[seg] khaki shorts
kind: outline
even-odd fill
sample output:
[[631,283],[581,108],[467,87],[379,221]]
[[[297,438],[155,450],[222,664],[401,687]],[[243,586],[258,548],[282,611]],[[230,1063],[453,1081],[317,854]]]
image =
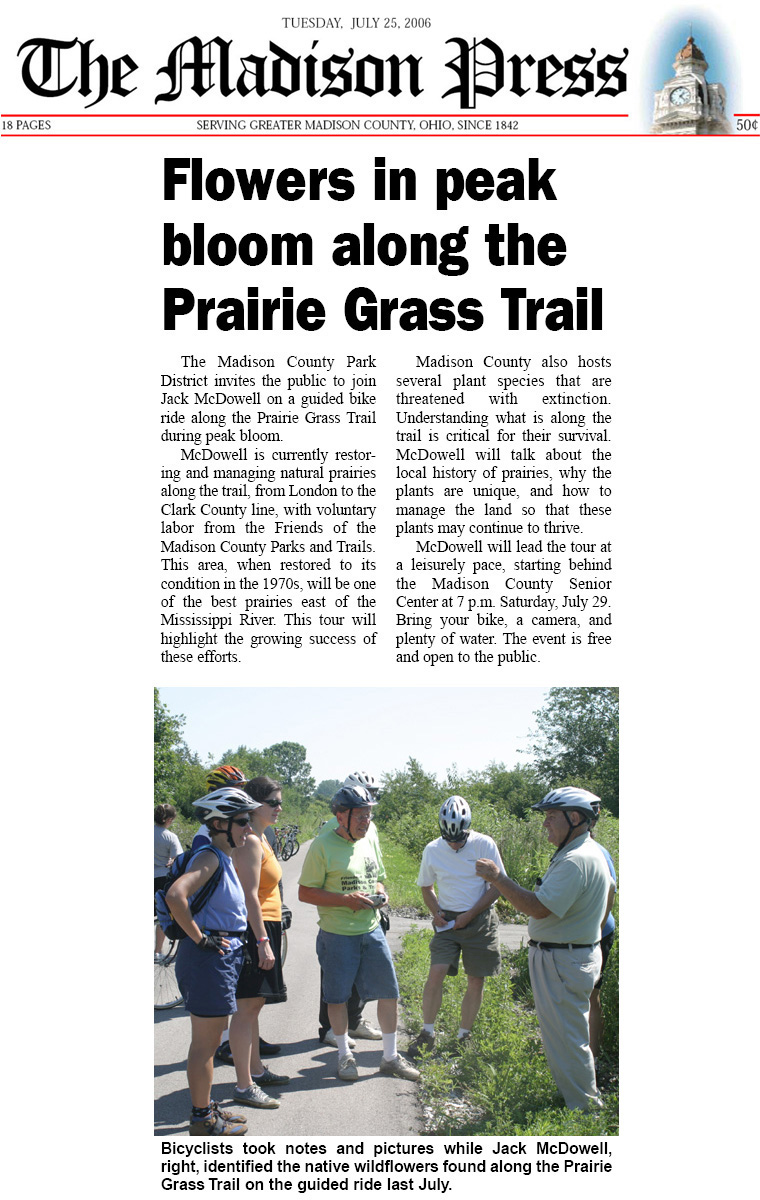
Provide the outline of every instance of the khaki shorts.
[[[478,978],[491,977],[500,971],[500,958],[498,934],[498,919],[495,911],[492,907],[477,916],[463,929],[457,930],[453,929],[434,934],[430,945],[431,965],[448,965],[448,975],[457,975],[461,953],[465,974]],[[460,914],[447,910],[442,910],[447,920],[455,919]]]

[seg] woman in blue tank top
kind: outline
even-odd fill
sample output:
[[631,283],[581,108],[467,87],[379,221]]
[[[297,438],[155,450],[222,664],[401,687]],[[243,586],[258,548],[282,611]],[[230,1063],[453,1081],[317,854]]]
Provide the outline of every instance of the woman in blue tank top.
[[[227,1136],[247,1133],[245,1120],[221,1111],[211,1100],[214,1053],[230,1015],[236,1011],[235,993],[242,964],[247,915],[244,893],[229,856],[252,831],[249,821],[253,803],[246,794],[234,788],[221,788],[193,804],[210,837],[210,845],[198,849],[185,870],[166,893],[166,900],[173,917],[187,935],[178,948],[176,975],[191,1021],[191,1040],[187,1061],[187,1073],[192,1105],[189,1132],[191,1136]],[[212,879],[221,867],[221,874],[202,907],[192,913],[191,898]]]

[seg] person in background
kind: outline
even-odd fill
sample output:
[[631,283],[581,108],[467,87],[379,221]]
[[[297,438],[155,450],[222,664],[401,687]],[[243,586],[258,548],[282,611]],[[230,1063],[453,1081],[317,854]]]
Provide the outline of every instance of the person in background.
[[[252,831],[250,823],[250,798],[239,790],[223,787],[195,802],[193,806],[207,830],[210,842],[194,853],[184,872],[166,891],[166,901],[173,918],[187,936],[179,942],[175,974],[191,1020],[191,1041],[187,1059],[187,1074],[192,1106],[189,1136],[225,1136],[246,1134],[247,1122],[219,1109],[211,1099],[214,1053],[229,1016],[236,1011],[235,991],[243,961],[247,921],[246,898],[230,857]],[[196,913],[191,912],[191,899],[221,871],[221,876]]]
[[[615,920],[612,909],[617,888],[617,881],[613,860],[605,847],[598,843],[607,863],[611,878],[615,888],[609,895],[607,909],[602,925],[600,947],[602,958],[600,973],[591,992],[590,1001],[589,1024],[590,1045],[596,1066],[600,1055],[603,1032],[603,1017],[601,1001],[601,990],[606,963],[611,950],[615,934]],[[590,836],[595,837],[593,832],[601,813],[601,800],[595,799],[591,803],[595,813]]]
[[397,1050],[398,985],[386,939],[379,925],[378,908],[388,899],[384,888],[385,872],[380,853],[366,843],[374,803],[364,788],[342,788],[333,798],[331,807],[338,820],[336,829],[323,828],[309,847],[300,878],[299,900],[318,907],[320,928],[317,940],[317,951],[323,974],[325,1000],[338,1047],[338,1077],[345,1081],[358,1080],[358,1067],[349,1047],[347,1001],[355,983],[362,998],[377,1000],[378,1018],[382,1032],[383,1054],[379,1073],[409,1080],[419,1080],[419,1072],[402,1058]]
[[[363,1016],[364,1003],[354,984],[347,1005],[348,1017],[349,1049],[355,1049],[354,1039],[381,1040],[383,1034]],[[327,1005],[323,996],[323,978],[320,970],[319,1042],[338,1048],[334,1032],[330,1027]],[[377,800],[379,789],[379,782],[371,773],[363,771],[354,771],[343,782],[343,788],[364,787],[373,801]],[[379,855],[379,844],[377,830],[373,821],[367,833],[367,844],[372,845]],[[337,818],[333,815],[322,828],[337,829]]]
[[594,1061],[589,1044],[589,997],[601,970],[600,930],[613,888],[608,866],[600,848],[590,837],[597,797],[581,788],[565,787],[551,791],[533,809],[545,814],[544,831],[556,851],[533,892],[522,887],[500,870],[495,862],[483,858],[476,863],[477,874],[494,884],[515,909],[528,914],[530,979],[545,1055],[553,1077],[567,1107],[589,1112],[601,1106],[595,1075]]
[[263,1005],[287,1001],[287,991],[283,977],[281,957],[282,916],[279,886],[282,874],[279,862],[265,834],[266,829],[275,823],[282,810],[281,785],[267,776],[246,782],[245,789],[253,809],[251,819],[253,830],[232,854],[234,866],[244,890],[248,915],[247,954],[236,989],[237,1010],[230,1021],[229,1040],[237,1077],[233,1102],[255,1108],[279,1108],[279,1100],[263,1091],[265,1087],[286,1085],[290,1080],[288,1076],[276,1075],[262,1064],[259,1048],[259,1015]]
[[439,810],[440,837],[425,846],[417,881],[425,904],[431,914],[435,935],[430,944],[430,967],[422,998],[423,1028],[410,1047],[410,1056],[435,1047],[435,1020],[442,1004],[444,980],[447,974],[457,975],[461,955],[467,978],[467,988],[462,1000],[458,1043],[468,1039],[481,1005],[485,978],[498,974],[501,964],[498,935],[498,920],[493,906],[499,895],[497,888],[484,882],[475,872],[475,863],[486,856],[503,872],[503,866],[496,843],[488,836],[471,830],[471,810],[462,796],[450,796]]
[[[161,803],[155,806],[154,813],[154,894],[164,886],[168,869],[182,849],[180,841],[170,828],[176,817],[176,810],[173,805]],[[165,934],[160,925],[155,925],[154,963],[162,961],[162,950],[165,940]]]

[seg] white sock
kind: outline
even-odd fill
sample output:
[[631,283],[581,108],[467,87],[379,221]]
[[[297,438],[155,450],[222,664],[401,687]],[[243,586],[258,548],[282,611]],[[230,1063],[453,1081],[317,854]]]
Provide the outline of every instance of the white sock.
[[349,1036],[347,1032],[343,1035],[335,1034],[339,1057],[343,1057],[350,1053],[349,1042]]
[[394,1059],[397,1055],[397,1035],[395,1031],[389,1034],[383,1033],[382,1037],[383,1045],[383,1058],[387,1061]]
[[471,1033],[471,1030],[460,1027],[457,1036],[458,1040],[460,1040],[467,1036]]
[[428,1033],[432,1036],[435,1036],[434,1022],[430,1024],[423,1024],[423,1031]]

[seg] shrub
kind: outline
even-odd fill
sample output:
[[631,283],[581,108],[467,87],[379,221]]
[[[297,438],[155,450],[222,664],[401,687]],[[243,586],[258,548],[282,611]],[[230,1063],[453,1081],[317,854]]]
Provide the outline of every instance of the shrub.
[[[591,1135],[616,1134],[618,1130],[617,1094],[612,1092],[605,1095],[605,1107],[600,1113],[584,1114],[565,1110],[554,1084],[542,1051],[527,975],[527,949],[503,954],[502,974],[486,981],[483,1002],[472,1039],[460,1055],[452,1056],[466,979],[461,971],[455,979],[447,978],[437,1025],[437,1054],[422,1058],[422,1099],[427,1111],[429,1132],[438,1134],[519,1135]],[[396,966],[408,1027],[416,1033],[421,1026],[421,997],[428,971],[430,932],[416,929],[406,937]]]

